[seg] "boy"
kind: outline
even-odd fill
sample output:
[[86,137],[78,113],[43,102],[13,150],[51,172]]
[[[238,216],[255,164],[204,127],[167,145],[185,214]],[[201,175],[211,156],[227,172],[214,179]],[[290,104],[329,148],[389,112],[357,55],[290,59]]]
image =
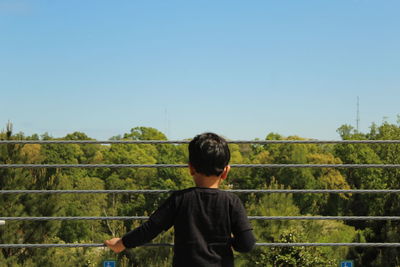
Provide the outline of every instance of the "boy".
[[114,238],[104,243],[115,252],[119,253],[125,249],[142,245],[150,241],[160,233],[174,226],[174,248],[173,267],[188,266],[194,267],[199,266],[229,267],[234,266],[232,248],[240,252],[248,252],[253,248],[255,241],[245,210],[239,198],[235,195],[218,189],[221,182],[226,179],[230,168],[228,164],[230,159],[230,152],[226,141],[221,137],[213,133],[204,133],[195,137],[189,144],[189,167],[190,173],[193,177],[196,187],[174,192],[150,217],[148,221],[132,231],[126,234],[121,238]]

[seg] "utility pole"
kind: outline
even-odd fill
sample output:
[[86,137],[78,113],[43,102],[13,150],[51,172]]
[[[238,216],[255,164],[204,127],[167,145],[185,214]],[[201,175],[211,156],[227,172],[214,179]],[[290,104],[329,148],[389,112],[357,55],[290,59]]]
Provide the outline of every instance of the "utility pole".
[[168,111],[166,107],[165,110],[165,136],[166,134],[167,138],[170,138],[170,120],[168,115]]
[[356,130],[358,134],[359,132],[359,124],[360,120],[359,111],[359,98],[357,95],[357,110],[356,125]]

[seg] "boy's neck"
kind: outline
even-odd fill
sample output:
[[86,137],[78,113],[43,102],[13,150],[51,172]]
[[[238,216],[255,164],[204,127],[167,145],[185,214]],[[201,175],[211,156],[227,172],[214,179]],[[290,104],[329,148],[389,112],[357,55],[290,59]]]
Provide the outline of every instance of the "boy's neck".
[[219,186],[221,182],[221,177],[217,176],[207,176],[197,173],[196,174],[192,176],[197,187],[208,188],[219,188]]

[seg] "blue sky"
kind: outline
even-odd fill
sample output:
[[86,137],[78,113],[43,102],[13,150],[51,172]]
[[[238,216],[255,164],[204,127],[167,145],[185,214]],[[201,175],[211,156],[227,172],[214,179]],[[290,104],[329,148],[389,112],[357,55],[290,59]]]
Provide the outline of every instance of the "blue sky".
[[343,124],[355,125],[357,95],[360,99],[360,130],[367,131],[372,122],[381,123],[384,117],[393,123],[400,112],[400,29],[400,1],[345,0],[325,1],[223,1],[42,1],[0,0],[0,130],[10,119],[14,124],[14,128],[27,134],[47,132],[57,138],[73,131],[83,131],[93,138],[102,139],[124,133],[137,126],[151,126],[165,132],[170,139],[189,138],[200,132],[214,131],[233,139],[264,138],[268,132],[322,139],[340,139],[335,130]]

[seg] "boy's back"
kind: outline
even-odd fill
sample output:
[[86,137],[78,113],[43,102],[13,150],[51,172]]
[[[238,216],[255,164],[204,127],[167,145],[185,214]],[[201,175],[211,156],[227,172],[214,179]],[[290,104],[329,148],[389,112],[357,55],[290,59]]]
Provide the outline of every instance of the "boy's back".
[[104,241],[106,245],[118,253],[125,249],[142,245],[150,241],[164,230],[175,227],[174,266],[214,266],[229,267],[233,266],[233,257],[232,248],[240,252],[249,252],[256,243],[244,208],[238,197],[218,189],[221,182],[226,179],[230,169],[229,163],[230,153],[227,142],[221,137],[213,133],[204,133],[195,137],[189,144],[189,171],[197,187],[187,189],[175,192],[150,216],[149,220],[120,238],[114,238]]
[[247,218],[244,208],[240,200],[236,195],[213,188],[203,188],[195,187],[175,192],[149,219],[165,230],[174,225],[175,231],[174,262],[174,266],[187,266],[188,262],[192,266],[233,266],[233,259],[231,238],[231,234],[237,236],[252,229]]

